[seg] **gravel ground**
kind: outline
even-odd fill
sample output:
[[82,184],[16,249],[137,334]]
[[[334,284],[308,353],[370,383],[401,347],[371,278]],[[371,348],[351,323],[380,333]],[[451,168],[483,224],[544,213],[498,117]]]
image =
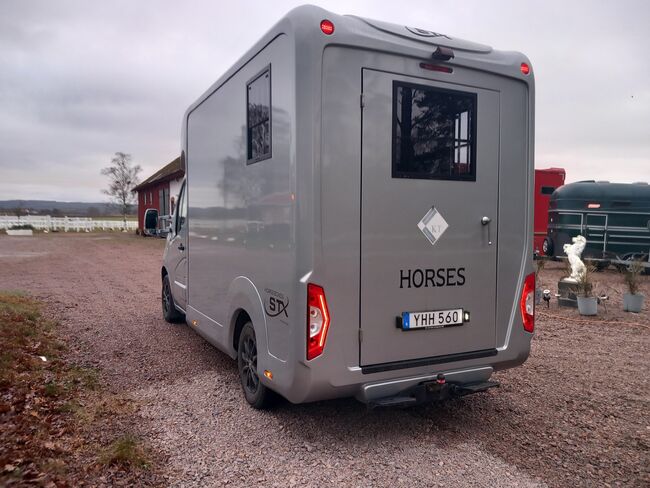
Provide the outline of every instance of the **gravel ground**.
[[[186,326],[171,326],[162,321],[159,303],[159,267],[164,241],[119,234],[51,234],[28,238],[0,237],[0,289],[23,289],[48,302],[54,315],[62,322],[77,360],[101,368],[104,379],[114,392],[124,392],[141,403],[139,424],[150,442],[169,461],[159,468],[170,486],[523,486],[650,486],[650,402],[648,350],[650,343],[648,304],[641,315],[621,313],[622,278],[614,272],[598,273],[596,289],[610,294],[610,300],[597,318],[586,321],[573,310],[540,307],[531,357],[525,366],[496,374],[502,388],[441,404],[401,410],[368,411],[354,400],[339,400],[298,406],[283,402],[269,413],[250,410],[240,392],[235,363],[202,340]],[[554,262],[541,273],[541,284],[554,290],[563,268]],[[644,293],[650,297],[650,287],[646,278]]]

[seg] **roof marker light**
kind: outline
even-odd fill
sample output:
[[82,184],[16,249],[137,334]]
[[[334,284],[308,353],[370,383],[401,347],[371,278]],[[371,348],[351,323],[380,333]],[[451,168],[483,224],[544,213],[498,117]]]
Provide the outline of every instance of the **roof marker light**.
[[326,19],[323,19],[320,24],[320,28],[323,33],[327,35],[330,35],[334,33],[334,24],[330,21]]
[[601,207],[600,203],[588,203],[587,208],[590,209],[597,209]]
[[528,75],[530,72],[530,66],[526,63],[522,62],[520,66],[521,73],[525,75]]

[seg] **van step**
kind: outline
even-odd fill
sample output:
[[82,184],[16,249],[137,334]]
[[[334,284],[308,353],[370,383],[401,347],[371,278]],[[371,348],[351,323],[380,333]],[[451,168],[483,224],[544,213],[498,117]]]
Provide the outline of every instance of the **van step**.
[[488,389],[500,386],[498,381],[485,381],[463,384],[441,382],[428,382],[422,383],[406,391],[401,395],[378,399],[369,403],[368,406],[371,409],[383,407],[403,407],[432,402],[437,401],[443,401],[453,397],[459,397],[488,390]]
[[488,389],[501,386],[498,381],[483,381],[480,382],[465,384],[456,385],[455,394],[462,396],[468,394],[480,392],[484,391]]
[[412,396],[396,396],[392,397],[382,398],[372,402],[368,406],[372,409],[382,407],[398,407],[414,405],[418,403],[417,399]]

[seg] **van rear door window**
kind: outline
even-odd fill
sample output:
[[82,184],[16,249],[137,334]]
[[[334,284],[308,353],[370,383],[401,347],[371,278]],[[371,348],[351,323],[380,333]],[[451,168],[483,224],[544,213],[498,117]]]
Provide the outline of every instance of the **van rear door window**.
[[393,81],[393,138],[392,177],[399,178],[460,180],[476,181],[476,111],[477,99],[476,94]]
[[266,159],[271,157],[271,77],[270,66],[247,84],[247,159],[249,164]]

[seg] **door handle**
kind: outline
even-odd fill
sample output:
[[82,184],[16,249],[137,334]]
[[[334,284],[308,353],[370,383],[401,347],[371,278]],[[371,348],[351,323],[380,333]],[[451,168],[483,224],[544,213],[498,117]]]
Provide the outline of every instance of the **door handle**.
[[492,243],[490,233],[490,227],[491,219],[487,216],[483,216],[481,219],[481,223],[483,226],[487,226],[488,236],[488,245],[492,245]]
[[183,243],[180,243],[178,247],[178,248],[180,251],[184,251],[185,249],[185,245],[184,247]]

